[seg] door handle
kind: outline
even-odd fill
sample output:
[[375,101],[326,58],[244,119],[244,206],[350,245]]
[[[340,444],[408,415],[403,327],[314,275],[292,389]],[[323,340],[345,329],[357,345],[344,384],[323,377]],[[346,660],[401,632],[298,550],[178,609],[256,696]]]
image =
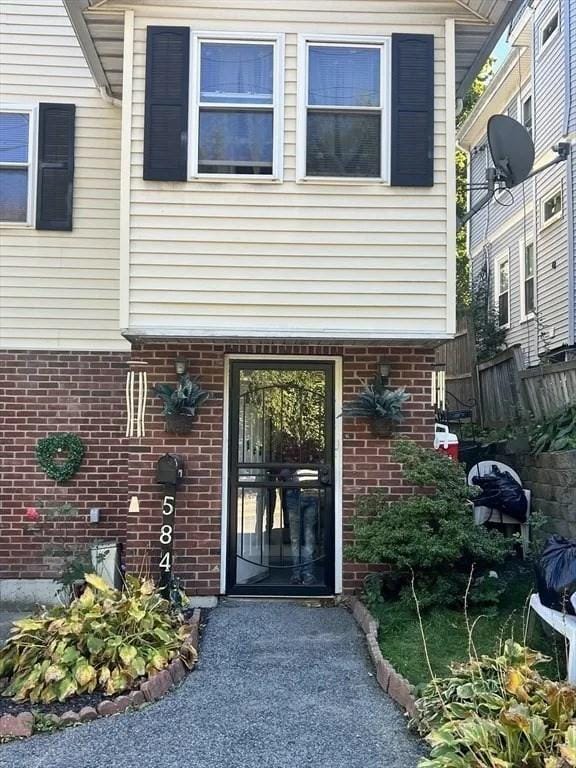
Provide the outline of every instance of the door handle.
[[332,479],[332,472],[330,466],[324,466],[319,469],[319,480],[320,484],[326,486],[331,485]]

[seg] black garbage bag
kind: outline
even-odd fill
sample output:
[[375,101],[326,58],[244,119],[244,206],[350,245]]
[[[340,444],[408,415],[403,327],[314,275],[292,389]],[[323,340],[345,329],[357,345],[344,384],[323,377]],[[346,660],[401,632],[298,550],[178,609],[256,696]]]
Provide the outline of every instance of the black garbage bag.
[[575,611],[570,600],[571,595],[576,592],[576,541],[567,539],[559,535],[552,535],[547,541],[539,558],[536,565],[536,579],[540,600],[543,605],[556,610],[574,615]]
[[474,506],[486,506],[512,517],[520,523],[526,522],[528,504],[527,499],[520,484],[515,480],[509,472],[500,470],[497,466],[493,464],[490,473],[482,476],[473,477],[472,483],[481,488],[482,494],[473,500]]

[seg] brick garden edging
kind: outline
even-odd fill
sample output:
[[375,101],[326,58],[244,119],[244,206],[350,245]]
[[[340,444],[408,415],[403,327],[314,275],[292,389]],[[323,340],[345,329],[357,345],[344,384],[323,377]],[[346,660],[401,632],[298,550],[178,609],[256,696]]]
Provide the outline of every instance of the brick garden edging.
[[[62,725],[67,726],[91,721],[99,718],[121,713],[130,708],[135,709],[161,698],[184,679],[188,671],[180,656],[170,662],[167,668],[146,679],[135,689],[114,699],[105,699],[95,707],[85,706],[77,710],[69,710],[61,715],[49,714],[44,716],[53,722],[55,726]],[[33,734],[34,716],[30,710],[16,715],[7,714],[0,717],[0,745],[4,739],[28,738]],[[198,647],[201,610],[196,607],[188,623],[190,630],[182,645],[184,651],[190,644],[197,651]]]
[[376,678],[381,688],[413,718],[416,714],[414,687],[401,675],[393,667],[383,656],[378,643],[378,622],[370,613],[361,601],[356,597],[350,597],[349,605],[354,618],[365,634],[369,653],[376,670]]

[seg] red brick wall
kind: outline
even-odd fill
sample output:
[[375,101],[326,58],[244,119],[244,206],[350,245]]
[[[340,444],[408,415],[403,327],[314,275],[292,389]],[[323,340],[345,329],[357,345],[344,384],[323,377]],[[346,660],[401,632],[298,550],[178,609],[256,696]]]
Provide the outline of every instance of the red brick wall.
[[[219,592],[220,566],[221,478],[224,369],[224,354],[339,356],[343,359],[344,400],[352,399],[361,386],[361,381],[373,379],[380,359],[391,364],[391,386],[406,386],[412,397],[408,405],[409,417],[400,432],[431,445],[433,438],[433,416],[430,406],[430,365],[434,358],[430,350],[409,347],[341,346],[317,346],[293,344],[219,344],[207,343],[150,343],[133,346],[133,358],[146,362],[150,384],[175,380],[174,362],[178,357],[190,360],[189,372],[197,377],[213,395],[200,412],[192,435],[181,437],[166,434],[159,401],[152,399],[148,405],[147,436],[131,451],[130,470],[131,492],[140,496],[140,514],[138,520],[130,522],[127,531],[129,563],[132,567],[141,567],[148,563],[151,551],[156,563],[158,555],[157,539],[162,496],[160,488],[152,481],[155,461],[164,452],[180,453],[186,458],[187,480],[178,494],[175,545],[176,570],[185,580],[189,594],[215,594]],[[400,493],[403,485],[400,469],[390,458],[391,440],[372,437],[368,425],[361,420],[345,419],[343,432],[344,544],[351,542],[351,518],[355,512],[355,497],[376,486],[388,489],[391,494]],[[369,568],[364,564],[348,564],[344,568],[344,587],[348,591],[359,587]]]
[[[60,564],[52,555],[53,549],[85,547],[91,540],[123,539],[125,530],[127,459],[125,440],[124,391],[128,355],[120,353],[80,353],[37,351],[0,352],[0,578],[37,578],[54,575]],[[86,455],[79,471],[71,480],[61,485],[48,478],[36,463],[35,447],[38,440],[54,432],[74,432],[86,442]],[[43,501],[53,505],[72,504],[79,512],[72,517],[56,518],[42,515],[39,523],[33,526],[25,520],[26,507],[40,507]],[[88,524],[88,509],[92,506],[101,507],[101,524]]]
[[[390,364],[392,386],[406,386],[412,397],[408,404],[409,417],[400,432],[431,445],[434,418],[430,406],[429,369],[434,357],[430,350],[405,347],[348,345],[344,346],[258,343],[207,343],[150,343],[133,345],[132,359],[146,362],[149,384],[175,381],[174,360],[184,357],[190,361],[189,369],[213,395],[200,412],[192,435],[180,437],[165,433],[160,401],[152,396],[148,401],[145,438],[128,441],[123,437],[125,426],[124,388],[127,362],[123,354],[20,352],[3,353],[0,374],[0,440],[4,472],[0,490],[0,577],[41,577],[51,573],[45,552],[47,545],[64,537],[78,543],[111,537],[125,540],[127,561],[130,570],[156,570],[162,491],[153,478],[157,459],[165,452],[181,453],[186,460],[187,480],[178,492],[175,543],[176,573],[184,579],[189,594],[218,594],[220,582],[220,543],[224,354],[342,356],[344,401],[354,398],[363,380],[373,379],[381,359]],[[377,485],[396,495],[404,490],[399,467],[390,461],[390,439],[373,437],[364,421],[346,418],[343,427],[344,544],[350,543],[356,497]],[[35,464],[34,447],[38,438],[55,431],[75,431],[86,440],[88,451],[82,470],[63,487],[47,479]],[[42,498],[68,501],[81,509],[81,517],[42,524],[40,532],[28,533],[23,512]],[[364,564],[344,564],[344,587],[348,591],[359,587],[369,568]],[[86,521],[88,506],[103,507],[102,524],[90,527]],[[127,515],[130,495],[139,496],[140,513]]]

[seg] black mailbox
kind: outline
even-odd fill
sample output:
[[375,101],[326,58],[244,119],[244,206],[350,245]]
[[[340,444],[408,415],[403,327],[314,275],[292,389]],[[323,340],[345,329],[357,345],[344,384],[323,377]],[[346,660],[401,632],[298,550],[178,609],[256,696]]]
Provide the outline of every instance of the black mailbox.
[[176,486],[182,481],[184,474],[184,462],[181,456],[173,454],[165,454],[159,459],[157,463],[156,480],[159,484]]

